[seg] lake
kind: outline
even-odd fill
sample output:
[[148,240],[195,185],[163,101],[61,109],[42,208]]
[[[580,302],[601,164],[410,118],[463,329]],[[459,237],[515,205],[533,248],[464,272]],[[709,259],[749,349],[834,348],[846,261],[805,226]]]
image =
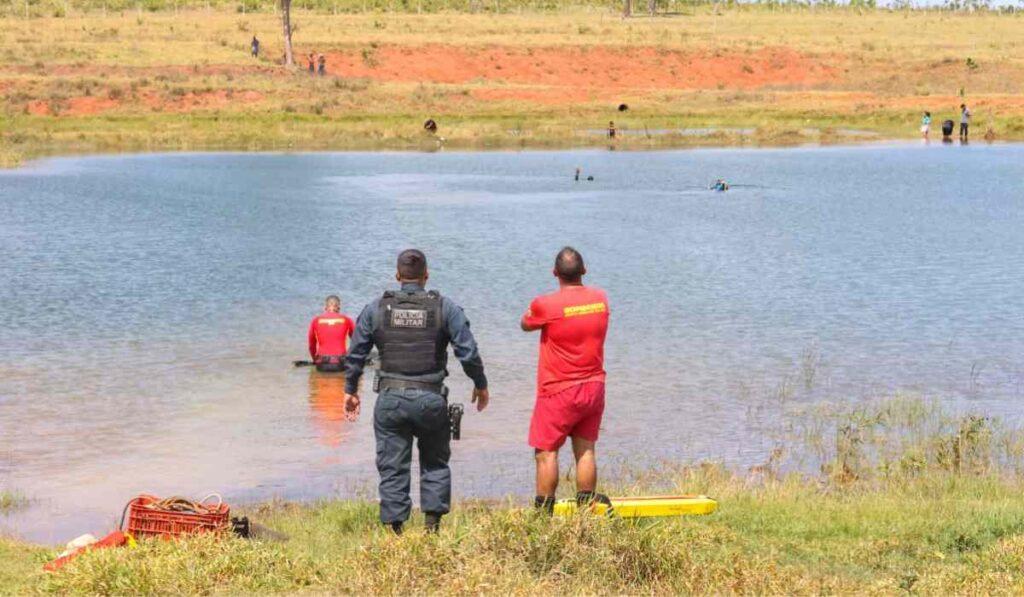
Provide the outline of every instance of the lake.
[[[370,408],[356,424],[342,421],[341,379],[290,366],[305,355],[305,329],[327,294],[339,293],[350,316],[392,284],[396,254],[414,245],[428,254],[432,286],[462,304],[472,322],[490,377],[492,405],[485,413],[468,412],[453,457],[455,497],[532,497],[533,463],[526,436],[532,403],[538,337],[520,332],[517,320],[533,296],[555,289],[551,262],[561,245],[575,245],[588,261],[588,282],[607,289],[613,313],[607,348],[608,405],[598,452],[602,463],[645,468],[663,461],[719,460],[740,467],[761,461],[771,446],[748,413],[790,386],[793,401],[862,400],[899,391],[931,396],[957,407],[1017,419],[1024,382],[1024,145],[925,146],[898,144],[851,147],[630,152],[195,154],[102,156],[43,160],[0,175],[0,484],[31,497],[32,507],[0,518],[0,530],[52,544],[115,525],[125,502],[139,492],[201,496],[216,490],[231,502],[326,497],[376,497]],[[469,402],[470,385],[453,360],[450,398]],[[716,177],[735,185],[725,194],[707,190]],[[595,180],[573,181],[576,166]]]

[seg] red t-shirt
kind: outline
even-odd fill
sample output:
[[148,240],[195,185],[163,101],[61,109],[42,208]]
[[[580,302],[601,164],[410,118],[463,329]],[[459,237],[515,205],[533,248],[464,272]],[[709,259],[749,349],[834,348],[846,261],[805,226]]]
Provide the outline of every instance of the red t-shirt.
[[348,339],[352,336],[355,327],[353,321],[347,316],[339,313],[326,312],[313,318],[310,325],[308,335],[309,353],[315,362],[320,356],[341,356],[347,354],[348,348]]
[[541,326],[541,334],[537,383],[537,396],[554,394],[580,383],[605,380],[604,362],[604,343],[608,326],[610,311],[606,294],[602,289],[584,286],[566,286],[555,292],[535,298],[523,318],[523,322],[532,327]]

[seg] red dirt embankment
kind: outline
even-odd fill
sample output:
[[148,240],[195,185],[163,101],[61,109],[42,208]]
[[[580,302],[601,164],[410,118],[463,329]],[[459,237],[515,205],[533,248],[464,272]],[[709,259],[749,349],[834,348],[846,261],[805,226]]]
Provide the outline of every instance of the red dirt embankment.
[[554,47],[534,48],[512,47],[471,47],[440,45],[419,46],[380,46],[327,54],[327,72],[335,76],[365,78],[379,81],[463,84],[477,82],[603,90],[640,89],[712,89],[716,88],[749,89],[764,87],[805,87],[832,80],[836,70],[822,61],[787,48],[770,48],[747,52],[667,50],[649,47]]
[[[647,46],[533,47],[511,46],[470,47],[440,44],[370,46],[327,53],[327,72],[333,77],[358,78],[382,82],[440,84],[473,84],[468,96],[482,102],[513,100],[544,104],[567,104],[616,98],[625,91],[779,88],[806,89],[837,79],[837,68],[818,58],[781,46],[753,51],[699,50],[669,50]],[[294,73],[279,66],[261,65],[164,66],[136,68],[96,65],[58,65],[50,71],[63,77],[116,75],[135,80],[149,77],[172,76],[182,87],[127,92],[126,88],[103,87],[88,95],[27,101],[25,111],[37,115],[83,116],[120,110],[183,112],[224,109],[238,104],[258,104],[265,98],[262,92],[240,89],[187,89],[192,77],[226,76],[286,78]],[[296,91],[281,78],[280,93],[285,96]],[[30,67],[12,67],[15,73]]]
[[247,104],[259,102],[264,98],[263,94],[251,90],[236,92],[225,90],[211,90],[213,91],[189,92],[175,96],[167,97],[156,92],[148,91],[128,100],[123,98],[115,99],[109,97],[79,96],[57,101],[34,100],[25,105],[28,114],[43,115],[86,116],[117,110],[130,101],[134,103],[140,103],[152,111],[175,112],[188,112],[196,110],[204,110],[225,108],[233,104]]

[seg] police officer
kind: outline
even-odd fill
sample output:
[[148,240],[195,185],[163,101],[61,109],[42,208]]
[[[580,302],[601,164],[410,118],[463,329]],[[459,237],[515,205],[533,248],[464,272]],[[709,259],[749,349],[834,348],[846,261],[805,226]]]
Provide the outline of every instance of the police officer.
[[447,375],[447,349],[450,344],[464,371],[474,382],[472,401],[480,412],[487,407],[489,397],[483,364],[468,321],[461,307],[434,291],[425,291],[428,273],[425,255],[420,250],[410,249],[398,255],[396,280],[400,283],[400,291],[386,291],[381,298],[367,305],[357,319],[356,328],[346,360],[346,409],[352,419],[358,415],[361,401],[357,393],[365,362],[373,346],[377,347],[379,360],[375,390],[379,392],[374,411],[374,421],[380,501],[380,521],[399,534],[410,513],[410,469],[413,438],[418,440],[420,471],[421,506],[428,531],[437,531],[442,516],[450,511],[451,477],[448,463],[450,456],[450,430],[446,388],[442,382]]

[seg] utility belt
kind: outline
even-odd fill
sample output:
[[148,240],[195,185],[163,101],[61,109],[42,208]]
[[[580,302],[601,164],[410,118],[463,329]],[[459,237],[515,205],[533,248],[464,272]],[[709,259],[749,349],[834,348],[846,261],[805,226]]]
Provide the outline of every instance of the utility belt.
[[316,369],[321,372],[340,372],[344,371],[345,365],[345,355],[325,355],[317,358],[315,365]]
[[448,393],[448,387],[444,384],[440,382],[434,383],[399,379],[383,377],[379,375],[375,375],[373,385],[373,392],[380,393],[386,390],[403,390],[409,388],[421,390],[437,394],[447,399]]
[[[383,378],[378,374],[374,376],[373,391],[379,393],[389,390],[403,390],[409,388],[421,390],[437,394],[447,401],[449,390],[445,384],[396,379],[392,378]],[[461,439],[461,422],[465,407],[460,403],[453,403],[448,405],[448,414],[451,438],[457,440]]]

